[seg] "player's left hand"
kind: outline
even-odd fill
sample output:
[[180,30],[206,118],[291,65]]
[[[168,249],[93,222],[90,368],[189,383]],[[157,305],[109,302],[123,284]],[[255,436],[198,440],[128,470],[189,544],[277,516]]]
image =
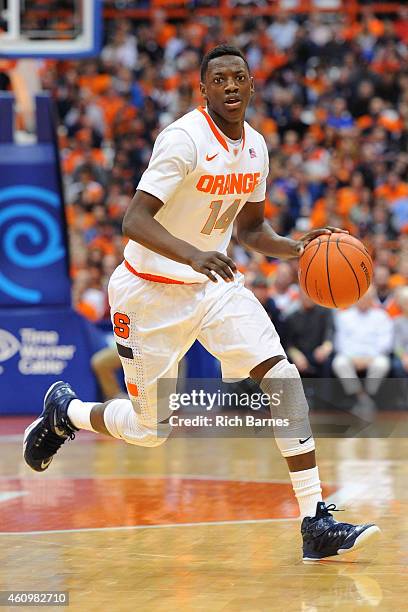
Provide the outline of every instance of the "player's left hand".
[[343,229],[331,226],[327,226],[324,228],[319,228],[308,232],[300,238],[297,242],[296,250],[299,257],[303,254],[305,247],[314,239],[321,235],[335,233],[344,233],[349,234],[348,230]]

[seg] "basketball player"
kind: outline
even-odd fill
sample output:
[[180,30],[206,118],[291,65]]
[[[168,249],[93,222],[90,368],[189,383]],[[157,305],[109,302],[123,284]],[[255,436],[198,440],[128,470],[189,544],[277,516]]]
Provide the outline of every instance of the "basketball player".
[[265,140],[243,118],[254,88],[246,59],[237,48],[223,45],[213,49],[202,60],[200,90],[207,107],[194,110],[165,128],[157,138],[149,166],[143,175],[124,219],[123,230],[129,241],[125,249],[125,261],[114,271],[109,284],[109,295],[114,332],[130,399],[116,399],[100,404],[80,401],[68,383],[59,381],[52,385],[45,396],[43,413],[24,431],[24,457],[30,468],[40,472],[48,467],[59,447],[79,429],[101,432],[132,444],[151,447],[161,444],[170,433],[167,416],[157,414],[157,382],[159,378],[176,379],[179,361],[196,339],[221,361],[224,379],[242,379],[251,376],[269,396],[283,386],[278,416],[286,416],[290,427],[274,429],[277,444],[287,463],[302,519],[303,559],[316,560],[350,551],[360,546],[379,530],[374,524],[354,525],[335,521],[329,510],[336,510],[322,501],[319,475],[315,459],[315,445],[309,423],[308,408],[298,370],[288,360],[272,323],[257,299],[244,285],[244,279],[226,253],[235,219],[239,242],[247,249],[283,259],[299,257],[307,243],[318,235],[342,230],[331,228],[312,231],[296,241],[277,235],[264,220],[264,204],[269,162]]

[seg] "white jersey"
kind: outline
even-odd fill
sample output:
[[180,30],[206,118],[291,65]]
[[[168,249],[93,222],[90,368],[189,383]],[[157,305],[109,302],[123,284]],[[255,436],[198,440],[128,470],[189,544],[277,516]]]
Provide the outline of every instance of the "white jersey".
[[[245,121],[242,140],[238,142],[231,141],[217,127],[205,109],[199,108],[187,114],[164,129],[156,140],[150,162],[136,189],[146,191],[165,203],[155,216],[156,220],[174,236],[191,244],[202,251],[217,251],[225,254],[231,238],[233,222],[246,202],[257,202],[265,200],[266,180],[269,170],[269,160],[265,139]],[[125,259],[137,273],[151,275],[186,283],[206,282],[208,277],[195,271],[189,266],[172,260],[156,253],[134,241],[130,240],[125,248]]]

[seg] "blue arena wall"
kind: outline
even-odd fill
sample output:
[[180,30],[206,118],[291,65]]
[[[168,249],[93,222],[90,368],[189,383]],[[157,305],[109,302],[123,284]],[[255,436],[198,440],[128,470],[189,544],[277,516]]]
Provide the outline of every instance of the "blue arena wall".
[[37,144],[19,145],[14,143],[13,124],[13,97],[4,93],[0,98],[0,307],[40,305],[70,305],[70,287],[65,219],[57,149],[52,122],[50,99],[46,96],[40,96],[36,98]]
[[44,392],[49,385],[60,378],[68,379],[83,397],[92,401],[98,399],[97,385],[90,368],[90,359],[93,353],[104,344],[98,331],[71,309],[68,245],[58,153],[50,98],[44,95],[36,97],[37,143],[28,145],[16,144],[14,140],[14,98],[9,94],[1,94],[0,99],[0,414],[38,413],[41,409]]

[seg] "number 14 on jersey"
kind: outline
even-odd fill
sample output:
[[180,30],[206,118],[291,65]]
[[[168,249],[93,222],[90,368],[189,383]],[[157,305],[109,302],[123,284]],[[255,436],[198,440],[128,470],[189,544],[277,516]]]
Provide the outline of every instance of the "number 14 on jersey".
[[223,200],[215,200],[210,203],[210,207],[211,211],[209,216],[200,233],[210,235],[213,230],[221,230],[223,234],[234,219],[241,201],[240,199],[236,199],[227,209],[226,211],[219,216],[223,204]]

